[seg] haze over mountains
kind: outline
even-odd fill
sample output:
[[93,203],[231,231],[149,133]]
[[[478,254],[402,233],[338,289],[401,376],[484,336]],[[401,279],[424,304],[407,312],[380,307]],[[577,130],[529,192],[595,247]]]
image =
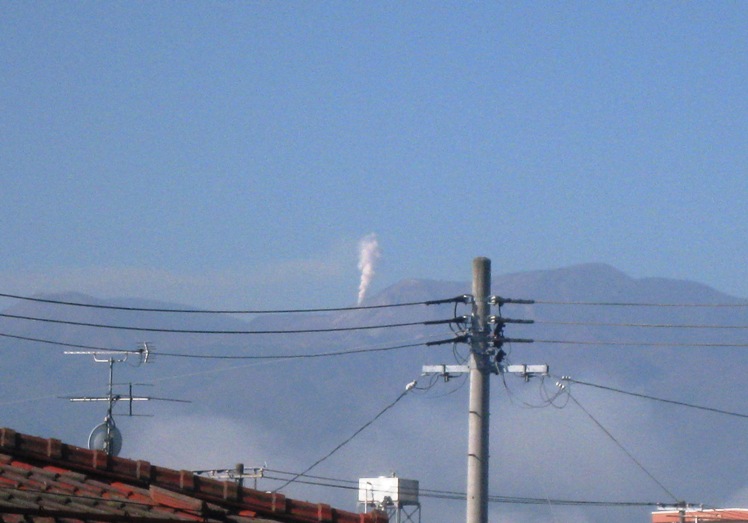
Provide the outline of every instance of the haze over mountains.
[[[444,380],[420,376],[423,364],[454,363],[468,353],[465,345],[397,347],[453,337],[448,325],[420,325],[337,332],[280,334],[230,334],[226,332],[327,329],[420,322],[452,318],[453,304],[274,315],[229,315],[124,311],[16,301],[3,314],[102,325],[133,326],[166,330],[224,331],[223,335],[136,331],[0,317],[0,340],[4,371],[0,386],[0,425],[81,445],[106,412],[103,404],[70,404],[57,396],[105,394],[107,367],[84,355],[63,355],[64,347],[23,338],[117,349],[136,349],[139,342],[153,342],[156,356],[148,365],[138,365],[135,357],[115,366],[115,382],[152,384],[134,386],[138,394],[190,400],[190,404],[154,402],[136,404],[135,412],[152,418],[127,418],[121,405],[114,414],[125,440],[121,455],[183,469],[228,468],[239,462],[285,472],[301,472],[354,433],[400,395],[407,383],[417,378],[419,386],[362,433],[313,470],[312,475],[350,480],[396,472],[402,477],[420,480],[422,489],[464,493],[468,390],[463,379]],[[491,399],[491,495],[539,499],[539,504],[491,503],[491,522],[573,521],[646,522],[653,507],[561,505],[552,500],[671,503],[679,500],[721,506],[748,505],[748,457],[743,450],[748,419],[639,398],[579,384],[569,384],[575,402],[562,394],[551,403],[559,376],[647,395],[746,414],[744,378],[748,370],[746,301],[693,282],[652,278],[634,279],[607,265],[591,264],[546,271],[493,275],[492,294],[539,301],[533,305],[505,305],[501,312],[505,317],[536,320],[534,325],[507,325],[507,337],[535,339],[533,344],[516,343],[505,346],[509,363],[548,363],[554,377],[527,381],[513,375],[493,376]],[[470,292],[470,282],[404,280],[371,297],[364,305],[390,305],[448,298]],[[354,509],[357,491],[297,483],[283,489],[288,495]],[[423,522],[447,523],[464,519],[464,501],[421,497]],[[44,297],[63,301],[145,308],[192,309],[188,306],[149,302],[132,298],[105,301],[74,293]],[[306,356],[292,359],[201,359],[197,356],[294,356]],[[308,356],[368,349],[393,349],[322,357]],[[262,478],[259,487],[270,491],[281,483]],[[458,316],[470,312],[465,305],[456,306]]]

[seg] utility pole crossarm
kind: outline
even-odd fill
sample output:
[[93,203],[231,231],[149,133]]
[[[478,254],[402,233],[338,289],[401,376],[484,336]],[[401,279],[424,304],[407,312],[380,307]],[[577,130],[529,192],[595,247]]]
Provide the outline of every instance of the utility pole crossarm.
[[464,343],[468,341],[468,336],[464,335],[459,335],[455,337],[450,339],[441,340],[426,342],[425,346],[433,346],[445,344]]
[[457,374],[466,373],[470,370],[469,366],[465,365],[423,365],[422,370],[423,374]]
[[510,323],[519,324],[533,324],[535,320],[527,319],[516,319],[506,318],[497,315],[493,315],[488,318],[489,323],[496,324],[506,324]]
[[523,374],[534,374],[547,376],[549,373],[549,366],[546,364],[529,365],[523,364],[516,364],[514,365],[507,365],[505,368],[505,372],[512,373]]
[[446,382],[453,378],[457,377],[458,375],[468,373],[470,370],[469,366],[465,365],[443,365],[424,365],[422,368],[422,374],[426,375],[429,374],[436,374],[442,377]]
[[432,323],[457,323],[461,329],[450,339],[427,342],[427,346],[446,344],[466,343],[470,345],[470,352],[467,364],[451,365],[423,365],[423,374],[439,375],[446,381],[461,374],[469,374],[468,445],[467,462],[466,523],[488,523],[488,494],[490,374],[514,373],[527,380],[535,376],[548,376],[549,365],[510,365],[501,363],[508,354],[501,347],[506,343],[533,343],[532,339],[504,337],[504,327],[508,324],[533,324],[534,320],[504,318],[501,314],[489,315],[490,306],[500,307],[505,304],[533,304],[533,300],[510,299],[490,295],[491,281],[491,263],[488,258],[478,257],[473,260],[472,296],[465,295],[452,300],[435,301],[434,304],[452,301],[469,304],[473,307],[470,316],[458,316],[449,320]]
[[508,365],[502,368],[502,372],[507,373],[516,374],[524,378],[525,381],[529,381],[531,377],[540,376],[549,376],[549,366],[545,364],[534,365],[516,364],[514,365]]
[[506,304],[534,304],[536,300],[526,299],[522,299],[504,298],[500,296],[490,296],[489,299],[491,304],[500,306]]

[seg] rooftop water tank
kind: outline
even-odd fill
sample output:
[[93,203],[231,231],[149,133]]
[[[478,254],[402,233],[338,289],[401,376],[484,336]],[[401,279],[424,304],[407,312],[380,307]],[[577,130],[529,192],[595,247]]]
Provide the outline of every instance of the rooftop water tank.
[[391,503],[398,506],[405,505],[418,505],[419,482],[416,480],[412,480],[395,477],[386,477],[383,476],[375,478],[359,478],[359,487],[358,502],[365,504],[386,504]]

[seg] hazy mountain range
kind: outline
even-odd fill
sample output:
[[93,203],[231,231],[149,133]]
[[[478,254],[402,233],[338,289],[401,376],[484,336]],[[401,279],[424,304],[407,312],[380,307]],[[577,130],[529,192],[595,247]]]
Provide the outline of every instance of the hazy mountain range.
[[[280,334],[196,334],[115,329],[1,317],[0,324],[3,378],[0,382],[0,425],[85,446],[89,431],[104,418],[104,404],[71,404],[57,396],[104,394],[108,367],[85,355],[62,355],[71,348],[22,338],[113,349],[134,349],[145,340],[155,346],[155,358],[141,366],[136,355],[115,366],[116,383],[135,383],[136,394],[190,400],[189,404],[154,401],[135,405],[135,413],[154,416],[129,418],[120,404],[115,417],[125,439],[122,455],[182,469],[228,468],[239,462],[278,471],[300,472],[348,438],[399,396],[408,382],[418,378],[418,388],[309,474],[349,480],[392,473],[420,481],[422,490],[465,492],[467,389],[464,378],[445,381],[420,375],[422,365],[460,362],[468,352],[464,344],[394,348],[454,336],[448,325],[420,325],[337,332]],[[577,521],[646,522],[653,507],[561,505],[556,501],[671,502],[678,500],[720,506],[748,505],[748,459],[742,445],[748,419],[630,396],[580,384],[569,385],[573,399],[556,395],[559,376],[640,394],[747,414],[744,386],[748,357],[746,346],[746,301],[693,282],[653,278],[634,279],[608,265],[592,264],[559,269],[493,276],[492,294],[538,301],[533,305],[504,305],[503,316],[536,320],[532,325],[508,325],[505,335],[537,341],[505,345],[509,363],[549,363],[553,377],[526,381],[512,375],[492,377],[491,495],[546,500],[537,504],[491,503],[491,522]],[[410,306],[333,312],[230,315],[109,310],[17,300],[3,314],[93,324],[176,330],[231,331],[285,331],[419,323],[469,313],[466,305]],[[392,305],[454,297],[470,291],[470,283],[415,280],[402,281],[371,297],[365,305]],[[356,490],[298,483],[283,489],[292,496],[355,509]],[[464,502],[422,496],[422,522],[447,523],[464,519]],[[62,301],[144,308],[193,309],[188,305],[158,303],[132,298],[103,301],[94,297],[68,293],[38,297]],[[231,359],[226,357],[291,356],[295,359]],[[281,483],[262,478],[259,487],[270,491]],[[360,351],[322,358],[317,354]],[[200,359],[204,354],[224,359]]]

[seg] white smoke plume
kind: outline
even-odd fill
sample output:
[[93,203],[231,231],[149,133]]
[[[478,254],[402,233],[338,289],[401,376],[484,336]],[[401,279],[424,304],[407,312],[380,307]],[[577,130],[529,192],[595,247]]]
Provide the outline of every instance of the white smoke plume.
[[361,276],[358,297],[358,305],[362,304],[369,286],[375,273],[374,267],[376,262],[381,256],[381,252],[377,238],[376,233],[372,233],[362,238],[359,242],[359,260],[358,267],[361,272]]

